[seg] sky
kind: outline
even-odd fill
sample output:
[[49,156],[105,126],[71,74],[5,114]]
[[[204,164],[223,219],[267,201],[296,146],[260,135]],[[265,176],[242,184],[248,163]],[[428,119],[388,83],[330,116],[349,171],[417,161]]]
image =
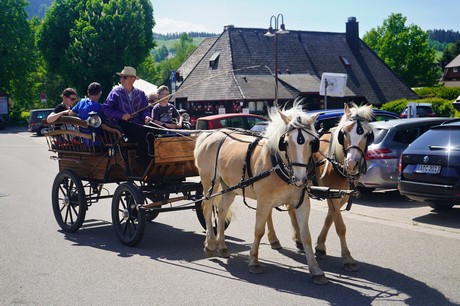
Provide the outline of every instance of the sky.
[[[248,28],[268,28],[272,16],[282,15],[286,29],[308,31],[333,32],[345,32],[345,24],[349,17],[356,17],[359,27],[359,33],[360,37],[370,30],[379,26],[393,13],[400,13],[407,18],[406,25],[417,25],[423,30],[439,29],[460,31],[460,20],[458,16],[460,9],[460,0],[338,0],[277,0],[213,0],[152,0],[155,23],[154,32],[163,34],[170,33],[195,32],[222,33],[225,25]],[[281,16],[278,20],[280,26],[281,22]]]

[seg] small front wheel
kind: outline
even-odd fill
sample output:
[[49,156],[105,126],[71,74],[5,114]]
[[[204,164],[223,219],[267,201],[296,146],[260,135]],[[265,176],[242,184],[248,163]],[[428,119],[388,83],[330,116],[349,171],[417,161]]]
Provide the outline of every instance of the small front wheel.
[[146,221],[145,220],[145,210],[141,207],[144,202],[144,200],[141,190],[131,183],[124,183],[119,185],[115,191],[112,201],[112,221],[115,232],[120,241],[125,245],[130,246],[134,246],[140,242],[144,234]]
[[76,232],[82,225],[85,218],[87,207],[85,192],[81,181],[73,171],[68,170],[64,170],[59,172],[54,181],[52,189],[52,205],[55,218],[59,226],[66,232]]

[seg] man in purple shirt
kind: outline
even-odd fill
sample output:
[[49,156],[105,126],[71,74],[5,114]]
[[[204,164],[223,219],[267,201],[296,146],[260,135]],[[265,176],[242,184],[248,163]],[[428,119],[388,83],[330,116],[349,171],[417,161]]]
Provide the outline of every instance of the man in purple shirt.
[[121,72],[117,73],[120,77],[121,85],[114,87],[108,96],[104,105],[104,113],[109,121],[118,124],[122,121],[140,124],[149,124],[151,120],[150,114],[150,110],[145,93],[141,90],[134,87],[134,81],[139,78],[136,75],[136,71],[133,67],[125,66]]
[[149,162],[151,158],[148,154],[149,149],[153,144],[149,143],[146,136],[149,131],[142,125],[150,123],[151,119],[150,115],[151,109],[144,91],[134,87],[135,80],[138,79],[135,68],[126,65],[121,72],[117,73],[120,77],[120,81],[121,85],[114,87],[109,94],[103,106],[103,111],[108,121],[119,125],[123,130],[129,141],[138,143],[137,150],[138,161],[145,166]]

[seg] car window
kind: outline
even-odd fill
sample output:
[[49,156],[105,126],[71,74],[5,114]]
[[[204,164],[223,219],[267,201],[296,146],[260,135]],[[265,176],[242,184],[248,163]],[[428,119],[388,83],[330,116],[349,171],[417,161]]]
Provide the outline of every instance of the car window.
[[378,128],[374,130],[375,134],[376,135],[374,139],[373,144],[377,144],[381,142],[385,137],[388,132],[388,130],[386,129]]
[[400,130],[396,132],[393,138],[393,141],[406,144],[409,144],[415,140],[420,134],[420,132],[418,126],[417,128],[409,128]]
[[410,147],[414,149],[425,149],[430,146],[434,146],[443,147],[445,146],[456,147],[460,146],[460,130],[454,128],[452,129],[435,129],[427,131],[423,136],[418,138],[417,140],[412,143]]
[[395,118],[395,117],[382,114],[378,114],[380,115],[374,115],[374,120],[377,121],[385,121],[397,119],[399,118]]
[[265,120],[259,119],[261,118],[247,117],[248,129],[250,129],[259,122],[263,121]]
[[431,113],[432,115],[432,109],[431,107],[421,106],[417,106],[417,115],[421,117],[425,117],[430,115]]
[[243,118],[227,118],[219,121],[222,126],[232,128],[244,128],[244,125]]
[[339,122],[341,118],[342,117],[332,117],[334,118],[329,118],[321,119],[317,120],[315,124],[315,129],[318,131],[324,132],[328,132],[331,128],[336,127]]

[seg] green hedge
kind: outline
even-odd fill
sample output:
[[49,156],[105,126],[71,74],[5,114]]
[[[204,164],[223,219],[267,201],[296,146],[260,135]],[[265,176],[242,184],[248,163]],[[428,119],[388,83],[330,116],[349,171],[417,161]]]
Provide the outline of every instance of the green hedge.
[[431,103],[433,107],[434,112],[439,116],[446,117],[460,117],[460,113],[453,108],[452,104],[460,94],[460,88],[456,87],[425,87],[421,88],[414,89],[415,93],[421,97],[421,99],[415,100],[402,99],[389,102],[385,103],[380,109],[390,111],[399,114],[406,108],[408,102]]

